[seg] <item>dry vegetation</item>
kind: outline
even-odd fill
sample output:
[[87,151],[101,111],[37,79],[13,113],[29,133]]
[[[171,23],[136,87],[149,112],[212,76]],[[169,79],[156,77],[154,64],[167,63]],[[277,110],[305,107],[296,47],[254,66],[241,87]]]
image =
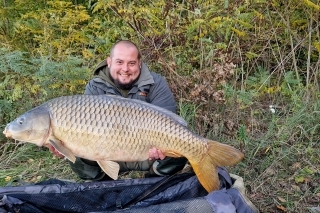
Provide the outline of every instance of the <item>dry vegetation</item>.
[[[191,129],[204,137],[212,138],[239,148],[245,153],[245,160],[229,171],[244,177],[249,199],[263,212],[319,212],[320,194],[320,85],[320,61],[319,0],[257,1],[144,1],[120,2],[96,0],[89,5],[86,1],[44,1],[28,0],[22,1],[4,0],[0,13],[2,18],[0,22],[0,67],[0,128],[19,114],[51,98],[68,94],[82,93],[85,85],[92,75],[89,70],[105,57],[111,45],[118,39],[129,39],[139,44],[146,63],[155,71],[164,75],[168,81],[179,105],[179,113],[188,122]],[[0,133],[0,185],[28,183],[32,183],[51,178],[57,178],[79,181],[73,174],[65,160],[56,158],[43,148],[30,145],[25,145],[6,139]],[[141,177],[136,173],[130,173],[129,177]]]

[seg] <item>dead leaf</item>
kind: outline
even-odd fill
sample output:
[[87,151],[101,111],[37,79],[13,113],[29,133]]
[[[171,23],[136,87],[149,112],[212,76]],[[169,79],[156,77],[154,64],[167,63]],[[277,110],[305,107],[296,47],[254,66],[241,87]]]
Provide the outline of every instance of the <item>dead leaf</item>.
[[270,146],[266,148],[268,149],[265,150],[265,154],[269,152],[268,151],[272,148]]
[[266,175],[271,176],[275,175],[275,173],[276,173],[274,169],[270,168],[267,168],[265,171]]
[[299,162],[297,162],[292,165],[292,169],[296,170],[301,168],[301,163]]
[[284,203],[288,201],[287,200],[281,197],[278,197],[278,199],[279,201]]
[[276,205],[278,209],[279,209],[285,212],[287,211],[285,207],[281,205]]
[[300,193],[301,190],[299,186],[295,185],[291,185],[291,186],[295,191],[299,191]]
[[33,163],[34,161],[34,159],[30,159],[32,158],[28,159],[29,164],[30,163]]

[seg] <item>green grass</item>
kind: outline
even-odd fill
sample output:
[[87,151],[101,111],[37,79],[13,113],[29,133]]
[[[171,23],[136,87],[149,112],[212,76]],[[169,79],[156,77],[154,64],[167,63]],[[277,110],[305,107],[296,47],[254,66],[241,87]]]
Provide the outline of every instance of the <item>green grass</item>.
[[319,103],[315,102],[303,106],[285,115],[281,113],[273,115],[269,122],[264,121],[267,127],[266,132],[256,134],[253,132],[248,136],[250,137],[245,146],[246,154],[246,158],[238,171],[244,177],[247,187],[249,196],[252,200],[262,212],[282,212],[285,210],[288,212],[307,212],[308,208],[318,206],[320,202],[320,196],[319,192],[320,186],[320,125]]
[[[287,102],[284,107],[277,108],[275,113],[271,113],[268,103],[262,100],[254,103],[248,107],[241,109],[232,104],[225,106],[221,109],[217,108],[221,113],[214,112],[216,123],[210,124],[201,123],[205,126],[208,125],[213,130],[199,133],[209,138],[216,139],[220,141],[242,149],[245,154],[245,159],[236,166],[229,168],[230,173],[234,173],[243,177],[245,182],[249,199],[259,208],[261,212],[309,212],[310,208],[319,206],[320,199],[320,103],[318,99],[311,101]],[[186,120],[197,124],[196,118],[198,116],[190,112],[197,107],[191,107],[188,103],[183,106],[179,106],[181,115],[187,115]],[[224,124],[230,121],[236,124],[234,129],[232,128],[227,129]],[[218,124],[219,128],[215,128]]]
[[14,186],[17,185],[37,182],[51,178],[67,179],[77,181],[77,178],[69,167],[67,161],[63,159],[60,159],[51,154],[46,148],[38,147],[34,145],[28,143],[24,144],[13,143],[8,141],[1,148],[2,152],[0,158],[1,163],[0,170],[0,185],[3,186],[10,185]]

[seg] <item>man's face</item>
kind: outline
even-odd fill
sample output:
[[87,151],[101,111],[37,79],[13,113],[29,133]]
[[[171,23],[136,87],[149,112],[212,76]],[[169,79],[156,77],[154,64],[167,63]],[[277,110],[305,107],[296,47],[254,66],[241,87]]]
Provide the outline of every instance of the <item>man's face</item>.
[[119,44],[117,45],[116,45],[111,56],[107,58],[107,61],[110,72],[110,74],[114,81],[116,85],[122,89],[130,89],[132,85],[140,75],[141,63],[141,62],[138,58],[138,53],[135,47],[124,44]]

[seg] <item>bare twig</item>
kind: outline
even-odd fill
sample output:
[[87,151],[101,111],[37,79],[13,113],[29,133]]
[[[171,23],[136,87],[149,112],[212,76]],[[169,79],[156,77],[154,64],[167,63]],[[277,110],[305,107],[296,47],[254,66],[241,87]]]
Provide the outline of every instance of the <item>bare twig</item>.
[[308,47],[308,51],[307,66],[307,71],[306,84],[307,89],[309,85],[310,72],[310,68],[311,48],[312,42],[311,37],[312,25],[313,19],[311,15],[310,16],[309,31],[308,37],[309,37],[308,43],[309,43]]

